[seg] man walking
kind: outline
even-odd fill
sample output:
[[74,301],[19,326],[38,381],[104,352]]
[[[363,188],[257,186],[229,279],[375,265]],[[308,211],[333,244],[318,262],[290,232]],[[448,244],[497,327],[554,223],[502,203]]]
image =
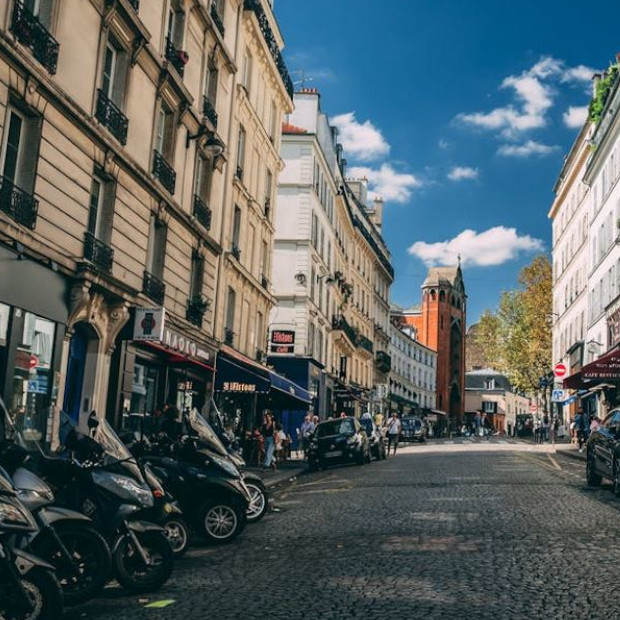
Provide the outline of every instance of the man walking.
[[580,453],[583,452],[583,444],[587,439],[588,432],[589,428],[589,420],[587,415],[583,411],[583,409],[580,405],[574,419],[575,429],[577,435],[579,450]]
[[387,452],[389,457],[390,451],[390,447],[393,446],[393,454],[395,455],[398,444],[400,431],[401,427],[401,423],[396,412],[393,412],[391,418],[388,422],[387,426],[388,442],[388,450]]
[[306,457],[309,443],[310,437],[313,433],[315,429],[315,425],[310,415],[306,415],[304,421],[301,426],[300,431],[300,436],[304,457]]

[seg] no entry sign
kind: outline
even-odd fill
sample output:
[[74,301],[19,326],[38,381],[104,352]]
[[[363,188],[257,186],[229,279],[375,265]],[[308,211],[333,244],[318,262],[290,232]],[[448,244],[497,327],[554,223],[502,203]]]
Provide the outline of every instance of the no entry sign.
[[564,377],[566,374],[567,370],[566,366],[562,363],[557,363],[553,369],[553,373],[555,377],[560,378]]

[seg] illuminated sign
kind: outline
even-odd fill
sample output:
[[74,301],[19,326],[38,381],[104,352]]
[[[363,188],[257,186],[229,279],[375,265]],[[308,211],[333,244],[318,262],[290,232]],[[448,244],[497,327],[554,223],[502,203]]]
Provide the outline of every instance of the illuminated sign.
[[270,349],[272,353],[289,354],[294,353],[295,337],[295,331],[289,330],[275,330],[271,332],[271,344]]
[[251,393],[256,391],[256,384],[243,383],[239,382],[224,382],[222,386],[222,390],[226,392],[232,392]]

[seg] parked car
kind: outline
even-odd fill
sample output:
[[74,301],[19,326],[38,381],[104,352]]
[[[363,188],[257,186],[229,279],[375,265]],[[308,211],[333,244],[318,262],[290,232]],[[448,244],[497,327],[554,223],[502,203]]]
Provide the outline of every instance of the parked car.
[[603,478],[612,480],[615,495],[620,497],[620,408],[609,413],[598,429],[592,432],[586,446],[586,478],[589,486],[599,486]]
[[350,463],[356,463],[360,465],[370,462],[371,458],[370,451],[370,442],[365,431],[356,418],[346,417],[319,423],[312,436],[309,444],[308,453],[309,470],[315,470],[335,464]]
[[423,442],[427,439],[428,432],[426,424],[419,418],[414,416],[404,416],[401,420],[401,429],[399,438],[401,442],[412,442],[414,441]]
[[360,420],[360,424],[364,429],[368,437],[370,444],[370,451],[372,456],[378,460],[386,459],[387,457],[384,433],[377,426],[370,417],[362,417]]

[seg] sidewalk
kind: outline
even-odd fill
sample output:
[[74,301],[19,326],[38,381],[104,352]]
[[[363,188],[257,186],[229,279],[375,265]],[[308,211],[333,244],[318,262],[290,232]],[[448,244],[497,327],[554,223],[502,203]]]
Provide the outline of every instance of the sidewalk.
[[276,472],[270,470],[264,470],[259,467],[246,467],[247,471],[257,474],[262,478],[267,488],[272,489],[286,483],[291,482],[308,469],[305,459],[299,458],[293,458],[279,464]]
[[577,444],[566,444],[562,449],[558,449],[557,453],[579,460],[586,461],[586,454],[585,449],[580,454]]

